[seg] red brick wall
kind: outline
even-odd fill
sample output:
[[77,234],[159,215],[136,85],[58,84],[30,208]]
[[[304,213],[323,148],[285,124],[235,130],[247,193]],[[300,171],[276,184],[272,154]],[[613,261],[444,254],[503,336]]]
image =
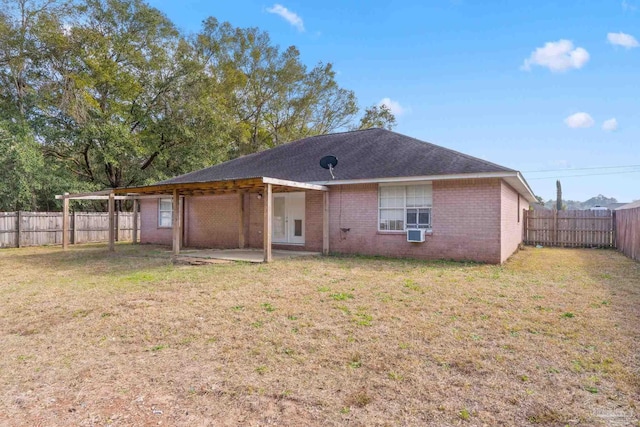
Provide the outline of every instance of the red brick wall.
[[[516,249],[521,241],[523,221],[517,222],[517,192],[499,179],[441,180],[433,183],[432,235],[428,235],[425,243],[408,243],[405,233],[378,232],[378,184],[332,186],[329,194],[330,214],[330,252],[349,253],[430,259],[472,260],[493,263],[504,262]],[[189,197],[185,199],[185,246],[195,247],[238,248],[239,199],[237,195]],[[314,251],[322,251],[322,192],[306,191],[305,245],[275,245],[272,247]],[[246,194],[244,198],[246,247],[263,248],[263,199],[258,199],[256,194]],[[171,244],[171,229],[158,229],[157,224],[157,200],[143,200],[141,204],[141,242]],[[528,209],[528,203],[520,196],[520,209]]]
[[332,187],[330,195],[330,248],[331,252],[364,254],[429,259],[441,259],[470,260],[497,263],[501,262],[500,227],[500,206],[501,184],[500,179],[484,179],[480,180],[463,180],[437,181],[433,183],[432,235],[427,236],[425,243],[410,243],[406,241],[406,233],[377,232],[378,209],[378,185],[372,184]]
[[141,243],[145,243],[171,245],[172,241],[172,228],[158,228],[158,199],[142,199],[140,202],[140,239]]
[[528,210],[529,206],[528,202],[506,183],[502,181],[501,186],[501,262],[505,261],[517,250],[519,245],[522,241],[524,223],[523,218],[523,210]]
[[184,245],[189,247],[204,248],[237,248],[239,243],[239,228],[240,214],[239,197],[236,193],[227,195],[193,196],[185,198],[185,236]]

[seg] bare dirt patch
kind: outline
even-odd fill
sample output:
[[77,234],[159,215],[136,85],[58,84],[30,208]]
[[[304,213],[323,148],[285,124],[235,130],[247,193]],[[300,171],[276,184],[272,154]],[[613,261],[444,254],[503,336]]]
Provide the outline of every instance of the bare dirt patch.
[[58,248],[0,250],[0,425],[293,425],[638,425],[640,389],[640,265],[613,251],[595,250],[525,249],[503,266],[340,257],[294,259],[266,265],[236,263],[199,266],[172,265],[162,247],[119,245],[113,255],[100,246],[82,246],[63,252]]

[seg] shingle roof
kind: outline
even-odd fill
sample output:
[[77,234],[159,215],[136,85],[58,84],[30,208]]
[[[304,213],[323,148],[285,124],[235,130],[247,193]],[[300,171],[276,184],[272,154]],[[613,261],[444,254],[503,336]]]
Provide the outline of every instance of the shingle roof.
[[160,184],[169,184],[240,179],[264,176],[301,182],[327,181],[331,178],[329,172],[319,166],[320,158],[331,154],[339,160],[334,172],[336,180],[369,179],[420,176],[494,172],[515,172],[514,170],[442,147],[384,129],[369,129],[309,137],[257,153],[242,157],[164,181]]

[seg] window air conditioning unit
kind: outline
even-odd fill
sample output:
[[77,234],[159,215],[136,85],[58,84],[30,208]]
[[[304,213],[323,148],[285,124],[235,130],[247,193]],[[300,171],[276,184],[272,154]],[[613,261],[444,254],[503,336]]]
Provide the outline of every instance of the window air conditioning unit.
[[425,242],[425,229],[407,229],[407,241],[410,242]]

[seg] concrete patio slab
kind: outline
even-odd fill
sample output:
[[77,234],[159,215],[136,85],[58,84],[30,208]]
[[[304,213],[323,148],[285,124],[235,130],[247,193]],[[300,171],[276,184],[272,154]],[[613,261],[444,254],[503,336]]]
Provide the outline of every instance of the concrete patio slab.
[[[259,263],[264,262],[264,254],[262,249],[226,249],[218,250],[214,249],[196,250],[185,249],[181,251],[177,258],[178,260],[182,257],[193,259],[210,259]],[[320,256],[321,252],[282,250],[274,249],[272,252],[273,260],[310,256]]]

